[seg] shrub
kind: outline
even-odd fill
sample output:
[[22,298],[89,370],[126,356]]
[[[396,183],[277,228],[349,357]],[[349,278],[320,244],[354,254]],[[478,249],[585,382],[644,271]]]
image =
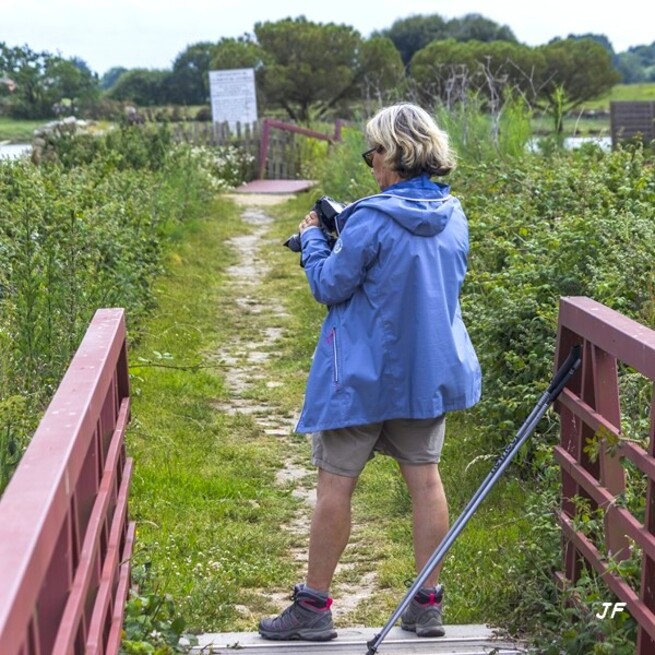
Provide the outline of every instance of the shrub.
[[207,106],[203,106],[196,111],[195,120],[201,122],[208,122],[212,121],[212,113],[211,108]]
[[162,253],[167,239],[175,226],[204,212],[210,191],[206,175],[194,157],[183,157],[188,148],[170,149],[168,134],[126,127],[101,137],[69,136],[57,142],[57,161],[36,166],[27,161],[0,162],[0,430],[0,491],[4,488],[34,429],[40,413],[55,390],[97,307],[125,306],[131,338],[137,335],[140,322],[153,305],[152,281],[161,270]]
[[490,434],[490,441],[499,447],[527,415],[552,372],[559,296],[588,296],[644,323],[653,322],[652,244],[655,238],[655,224],[650,207],[655,199],[654,162],[638,149],[603,153],[597,147],[570,152],[558,152],[547,158],[532,154],[516,160],[510,170],[496,162],[461,168],[458,189],[469,217],[471,248],[469,272],[463,293],[463,310],[484,371],[484,393],[477,415],[481,428]]

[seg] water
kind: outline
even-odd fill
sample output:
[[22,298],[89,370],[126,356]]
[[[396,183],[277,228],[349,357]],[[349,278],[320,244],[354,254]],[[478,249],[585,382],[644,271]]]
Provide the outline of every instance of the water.
[[[609,153],[612,149],[612,139],[608,136],[591,136],[587,137],[568,137],[564,139],[564,148],[571,150],[576,149],[587,143],[593,143],[599,146],[604,151]],[[538,151],[540,138],[538,137],[533,137],[528,143],[528,150],[532,152]]]
[[612,141],[611,137],[605,136],[591,136],[589,137],[569,137],[564,140],[565,147],[569,149],[575,149],[580,147],[586,143],[593,143],[599,146],[603,150],[607,152],[611,151],[612,147]]
[[[573,149],[580,147],[585,143],[595,143],[607,152],[611,151],[611,137],[570,137],[565,139],[564,143],[566,148]],[[26,155],[30,153],[32,148],[31,144],[6,144],[0,143],[0,159],[16,159],[22,155]],[[534,152],[538,147],[539,138],[533,138],[528,145],[528,149]]]
[[23,155],[29,155],[32,149],[31,144],[8,144],[0,143],[0,159],[16,159]]

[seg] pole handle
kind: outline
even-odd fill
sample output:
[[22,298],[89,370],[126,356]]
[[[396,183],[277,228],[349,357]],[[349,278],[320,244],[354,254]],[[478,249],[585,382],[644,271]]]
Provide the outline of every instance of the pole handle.
[[559,395],[568,381],[576,371],[581,362],[580,345],[576,345],[571,348],[568,356],[555,375],[547,391],[549,398],[549,402],[553,402]]

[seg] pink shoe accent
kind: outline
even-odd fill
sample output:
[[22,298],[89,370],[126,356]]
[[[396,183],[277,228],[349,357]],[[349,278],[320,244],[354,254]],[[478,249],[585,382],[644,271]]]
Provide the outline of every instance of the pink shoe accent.
[[309,607],[315,611],[328,611],[331,607],[333,602],[332,598],[328,597],[325,602],[325,607],[317,607],[312,600],[307,600],[301,599],[299,602],[307,607]]

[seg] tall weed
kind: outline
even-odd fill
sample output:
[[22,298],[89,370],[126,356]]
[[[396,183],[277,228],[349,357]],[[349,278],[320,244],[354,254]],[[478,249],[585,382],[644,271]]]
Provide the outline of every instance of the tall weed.
[[529,111],[520,99],[509,99],[495,116],[483,111],[481,100],[475,96],[470,96],[466,102],[458,103],[452,110],[442,106],[436,109],[436,119],[439,126],[447,132],[452,146],[458,154],[459,159],[464,162],[491,162],[497,160],[523,156],[532,134]]
[[55,156],[37,166],[26,161],[0,163],[0,398],[0,493],[4,488],[32,433],[41,412],[56,387],[97,308],[115,306],[126,307],[131,337],[136,335],[143,316],[152,306],[151,282],[161,269],[162,253],[167,239],[181,222],[200,215],[211,196],[211,173],[182,147],[173,148],[166,133],[127,128],[99,137],[69,137],[58,142]]

